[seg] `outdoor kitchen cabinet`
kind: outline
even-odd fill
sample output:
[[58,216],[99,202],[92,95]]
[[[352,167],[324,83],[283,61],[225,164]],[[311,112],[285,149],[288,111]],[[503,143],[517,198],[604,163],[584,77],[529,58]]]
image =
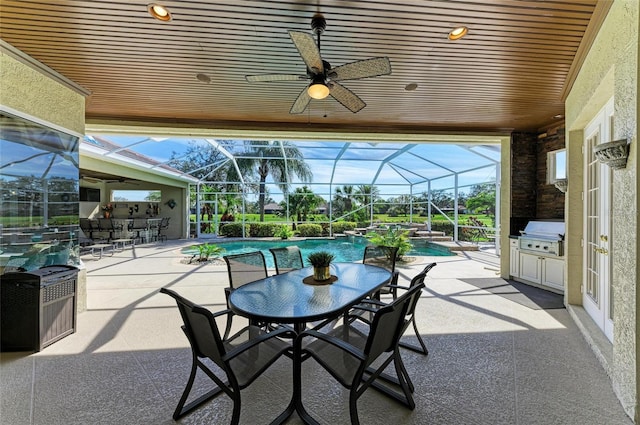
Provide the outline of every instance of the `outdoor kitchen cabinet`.
[[519,279],[558,290],[564,291],[564,259],[560,258],[548,257],[519,252]]
[[520,277],[520,260],[519,253],[520,255],[519,247],[517,239],[510,239],[510,270],[509,274],[513,277],[517,278]]

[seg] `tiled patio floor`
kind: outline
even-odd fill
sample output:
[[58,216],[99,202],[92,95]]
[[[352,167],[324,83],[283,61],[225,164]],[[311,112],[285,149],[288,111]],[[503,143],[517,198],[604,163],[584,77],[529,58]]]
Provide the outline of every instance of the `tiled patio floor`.
[[[411,411],[369,389],[358,402],[362,424],[527,424],[571,424],[590,425],[632,424],[612,391],[610,381],[564,308],[543,309],[547,299],[526,297],[508,286],[498,290],[485,279],[497,278],[497,256],[481,252],[450,257],[423,257],[401,269],[401,280],[410,278],[429,261],[439,262],[426,278],[427,288],[418,306],[418,325],[431,352],[428,358],[405,350],[402,355],[415,385],[416,410]],[[88,274],[88,311],[79,314],[77,332],[36,353],[2,353],[0,376],[0,424],[168,424],[187,378],[191,360],[188,344],[180,328],[180,317],[172,298],[157,293],[160,287],[167,286],[214,310],[225,308],[223,288],[228,284],[224,265],[184,265],[178,249],[194,241],[172,241],[135,247],[101,259],[85,257]],[[290,359],[282,358],[243,393],[241,424],[265,424],[277,416],[291,395]],[[303,364],[304,405],[323,424],[349,424],[347,392],[311,360]],[[220,397],[179,422],[186,424],[228,424],[232,406],[228,398]],[[295,416],[288,423],[295,424],[302,422]]]

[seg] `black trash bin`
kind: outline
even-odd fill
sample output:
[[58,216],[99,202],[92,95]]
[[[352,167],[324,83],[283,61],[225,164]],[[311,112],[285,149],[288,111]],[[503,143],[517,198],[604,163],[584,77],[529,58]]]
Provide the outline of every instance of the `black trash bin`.
[[76,267],[64,265],[53,265],[26,272],[11,272],[0,276],[0,351],[38,351],[66,336],[75,332],[77,315],[76,310],[77,301],[76,296],[78,271]]

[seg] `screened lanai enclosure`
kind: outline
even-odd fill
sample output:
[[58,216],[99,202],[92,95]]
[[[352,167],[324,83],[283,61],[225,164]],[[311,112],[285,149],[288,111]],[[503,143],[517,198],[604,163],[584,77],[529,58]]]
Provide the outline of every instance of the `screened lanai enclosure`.
[[496,188],[500,178],[500,145],[485,143],[428,143],[250,140],[222,140],[210,138],[167,138],[111,135],[89,137],[93,144],[103,139],[122,147],[114,151],[129,150],[157,161],[158,166],[169,166],[196,178],[198,182],[190,186],[190,235],[201,238],[231,235],[222,229],[233,222],[236,230],[233,236],[273,236],[273,234],[250,234],[250,224],[263,222],[273,224],[262,228],[271,233],[285,225],[295,231],[303,224],[313,223],[322,226],[322,236],[332,236],[347,229],[366,229],[385,225],[408,226],[419,225],[421,230],[444,230],[455,240],[471,240],[481,233],[495,236],[497,232],[499,192]]

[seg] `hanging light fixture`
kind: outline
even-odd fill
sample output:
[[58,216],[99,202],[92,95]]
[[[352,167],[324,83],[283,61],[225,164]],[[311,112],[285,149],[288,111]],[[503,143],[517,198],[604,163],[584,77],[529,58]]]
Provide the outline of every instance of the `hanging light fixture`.
[[313,82],[309,86],[307,90],[308,93],[311,98],[320,100],[325,98],[329,95],[330,91],[329,87],[328,87],[324,81],[324,76],[320,75],[316,75],[313,79]]

